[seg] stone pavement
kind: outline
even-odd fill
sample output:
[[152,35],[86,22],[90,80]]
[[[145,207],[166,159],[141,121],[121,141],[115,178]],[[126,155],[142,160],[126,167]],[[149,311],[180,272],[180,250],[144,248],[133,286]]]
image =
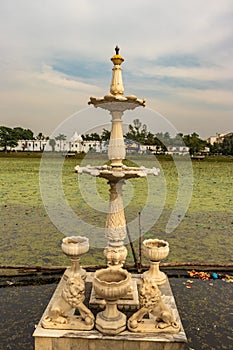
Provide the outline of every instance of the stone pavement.
[[[199,279],[179,278],[170,277],[169,279],[176,301],[180,315],[188,340],[186,350],[211,350],[232,349],[233,337],[232,333],[233,315],[233,284],[218,280],[203,281]],[[0,335],[0,350],[33,350],[34,347],[32,334],[36,325],[39,321],[48,302],[56,287],[57,283],[45,284],[41,285],[37,284],[30,285],[30,277],[28,277],[28,285],[23,286],[19,286],[9,283],[9,286],[0,288],[0,308],[1,312]]]

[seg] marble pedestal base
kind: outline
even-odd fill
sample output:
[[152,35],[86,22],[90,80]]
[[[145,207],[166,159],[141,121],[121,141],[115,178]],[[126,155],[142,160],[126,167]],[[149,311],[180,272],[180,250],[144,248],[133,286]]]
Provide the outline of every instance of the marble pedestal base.
[[109,320],[106,320],[103,314],[103,312],[101,312],[97,314],[96,321],[96,329],[100,331],[102,334],[115,335],[125,330],[126,326],[126,315],[122,313],[119,313],[119,318],[118,316],[116,320],[112,319],[110,323]]
[[[63,276],[54,293],[33,335],[35,340],[35,350],[101,350],[105,349],[118,350],[182,350],[187,342],[186,336],[182,326],[180,332],[175,334],[163,332],[158,334],[148,333],[133,333],[126,329],[123,332],[116,335],[104,335],[95,329],[88,331],[67,330],[47,329],[43,328],[41,323],[45,316],[47,316],[49,308],[60,295],[65,281]],[[168,279],[166,283],[159,287],[162,293],[164,301],[172,310],[173,314],[178,322],[181,322],[172,292],[170,286]],[[87,285],[86,290],[89,295],[86,299],[89,300],[91,291],[91,282],[93,274],[91,273],[87,273],[86,283]],[[132,278],[137,281],[140,280],[140,275],[133,275]],[[128,318],[129,316],[125,310],[124,312]]]

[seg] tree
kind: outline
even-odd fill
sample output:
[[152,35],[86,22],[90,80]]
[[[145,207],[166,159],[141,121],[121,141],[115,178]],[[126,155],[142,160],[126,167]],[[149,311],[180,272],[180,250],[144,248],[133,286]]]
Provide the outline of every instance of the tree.
[[100,141],[101,139],[100,135],[96,132],[95,133],[91,133],[91,135],[90,136],[92,141]]
[[138,133],[140,129],[142,125],[142,124],[139,119],[135,119],[134,121],[133,119],[133,126]]
[[135,119],[134,121],[133,119],[133,124],[129,124],[129,129],[127,133],[125,135],[126,138],[134,141],[141,144],[146,144],[147,142],[147,133],[148,135],[147,128],[147,127],[144,123],[143,126],[139,119]]
[[45,137],[42,132],[39,132],[36,138],[38,140],[44,140],[45,138]]
[[232,135],[225,137],[220,147],[221,151],[222,154],[225,155],[233,155],[233,135]]
[[169,132],[165,132],[163,135],[164,140],[169,141],[171,140],[171,136],[170,136]]
[[84,141],[101,141],[101,136],[96,132],[94,133],[89,134],[81,135]]
[[150,132],[147,133],[146,141],[147,145],[155,145],[155,135]]
[[176,146],[184,146],[183,135],[182,133],[177,133],[175,137],[171,139],[171,145]]
[[1,126],[0,129],[0,147],[4,147],[3,148],[6,153],[8,147],[13,148],[11,147],[15,147],[18,145],[18,141],[19,139],[17,134],[15,130],[11,128],[3,126]]
[[111,134],[109,130],[105,129],[103,129],[101,136],[101,140],[104,141],[108,141],[110,138],[110,134]]
[[214,144],[212,144],[208,143],[207,145],[210,149],[210,154],[218,155],[221,154],[222,150],[221,148],[221,144],[218,142],[214,142]]
[[21,127],[15,127],[13,130],[15,131],[17,136],[19,140],[33,140],[33,134],[32,130],[28,129],[24,129]]
[[207,144],[207,142],[201,139],[200,139],[198,134],[194,132],[190,135],[184,135],[183,137],[184,143],[185,143],[188,148],[189,146],[189,151],[191,155],[197,154],[204,150],[204,149]]

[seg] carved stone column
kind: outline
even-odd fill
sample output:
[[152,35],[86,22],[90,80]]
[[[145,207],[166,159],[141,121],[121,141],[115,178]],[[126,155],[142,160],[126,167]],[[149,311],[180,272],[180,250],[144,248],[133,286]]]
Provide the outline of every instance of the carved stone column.
[[122,187],[125,181],[121,180],[119,181],[109,181],[110,189],[110,193],[109,210],[106,221],[106,236],[108,240],[108,246],[105,248],[104,253],[107,260],[109,266],[114,266],[121,267],[126,259],[127,253],[127,249],[124,247],[123,242],[126,236],[126,221],[124,211],[123,201],[122,194]]

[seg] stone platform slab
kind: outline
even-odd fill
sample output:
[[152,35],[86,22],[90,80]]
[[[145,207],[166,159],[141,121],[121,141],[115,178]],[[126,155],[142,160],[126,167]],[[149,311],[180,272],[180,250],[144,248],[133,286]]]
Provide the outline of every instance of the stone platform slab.
[[[66,278],[63,276],[54,293],[33,335],[35,340],[35,350],[105,350],[109,349],[114,350],[183,350],[187,340],[182,324],[180,332],[176,334],[160,333],[159,334],[153,333],[148,334],[134,333],[127,330],[117,335],[112,336],[108,335],[104,335],[95,329],[88,331],[62,330],[48,329],[44,329],[41,324],[41,321],[48,313],[49,308],[60,295]],[[168,307],[172,309],[173,314],[177,321],[181,323],[180,319],[171,288],[168,279],[165,284],[159,287],[162,293],[162,298]],[[86,281],[86,303],[88,307],[91,291],[93,273],[88,273]],[[138,283],[141,277],[140,275],[132,275],[132,278]]]

